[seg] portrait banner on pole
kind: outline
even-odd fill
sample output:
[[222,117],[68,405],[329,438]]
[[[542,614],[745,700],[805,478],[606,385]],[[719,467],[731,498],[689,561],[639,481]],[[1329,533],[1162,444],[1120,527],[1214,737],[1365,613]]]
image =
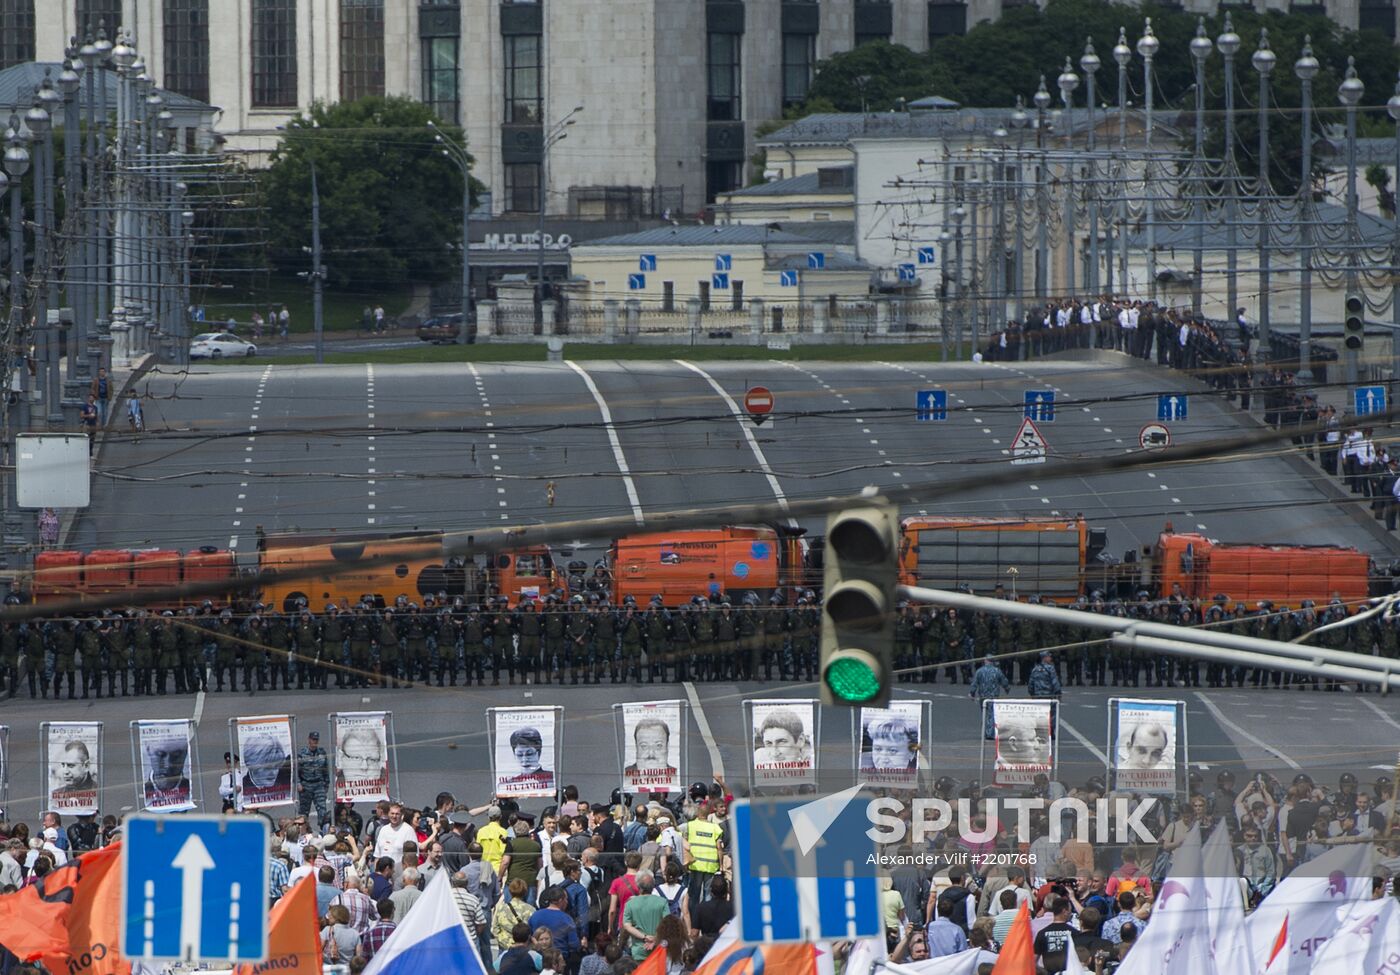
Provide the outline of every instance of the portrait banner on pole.
[[1185,702],[1170,700],[1141,700],[1114,698],[1109,700],[1107,748],[1111,789],[1165,795],[1174,794],[1184,787],[1185,771],[1188,767]]
[[751,788],[782,788],[816,784],[820,710],[818,701],[814,699],[750,699],[743,702],[751,743],[749,768]]
[[295,801],[294,783],[295,763],[295,718],[288,715],[263,715],[231,718],[229,722],[231,751],[240,757],[242,809],[263,808],[290,804]]
[[393,728],[391,711],[343,712],[328,714],[328,723],[332,736],[331,760],[335,802],[376,802],[392,798],[391,781],[397,786],[396,768],[393,759]]
[[132,752],[137,804],[143,810],[153,812],[189,811],[199,807],[202,799],[198,785],[195,725],[191,719],[137,720],[130,722]]
[[684,791],[684,763],[687,726],[688,702],[679,700],[613,704],[623,791],[632,794],[677,793]]
[[46,809],[62,814],[89,815],[99,811],[103,777],[102,722],[44,722],[40,724],[41,743],[46,760],[42,767],[42,792],[46,800]]
[[560,769],[558,746],[564,708],[559,707],[488,708],[488,735],[495,795],[506,797],[551,797],[557,794]]

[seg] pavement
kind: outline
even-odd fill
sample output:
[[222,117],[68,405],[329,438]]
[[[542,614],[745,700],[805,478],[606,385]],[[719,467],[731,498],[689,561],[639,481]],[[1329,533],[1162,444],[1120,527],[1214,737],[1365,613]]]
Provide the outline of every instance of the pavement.
[[[809,698],[816,692],[811,684],[717,683],[563,687],[557,686],[246,693],[65,702],[63,708],[21,697],[4,705],[10,732],[8,818],[32,822],[39,812],[42,771],[38,725],[47,719],[103,721],[103,812],[118,812],[137,803],[129,725],[134,719],[194,718],[198,726],[196,763],[206,811],[218,811],[217,789],[224,752],[230,748],[229,718],[262,714],[294,714],[299,747],[311,729],[325,731],[328,712],[386,709],[393,714],[399,794],[415,806],[427,805],[442,788],[475,805],[484,802],[491,790],[486,732],[487,707],[560,705],[565,709],[559,768],[561,782],[577,784],[585,801],[604,801],[621,780],[613,710],[614,703],[680,699],[692,702],[682,769],[686,781],[704,780],[719,772],[733,788],[746,785],[749,746],[740,703],[750,697]],[[1300,769],[1334,788],[1341,771],[1354,771],[1366,785],[1394,770],[1396,734],[1400,732],[1400,697],[1271,690],[1204,691],[1137,688],[1131,697],[1185,701],[1189,765],[1211,786],[1219,770],[1230,769],[1241,782],[1255,771],[1270,771],[1287,784]],[[935,732],[931,737],[931,776],[950,774],[963,784],[982,773],[979,711],[963,685],[900,685],[895,697],[931,700]],[[1121,692],[1113,688],[1067,688],[1062,703],[1058,778],[1073,784],[1103,773],[1107,749],[1106,701]],[[818,768],[853,768],[850,710],[825,708],[820,723]],[[525,803],[527,810],[546,804],[536,799]]]
[[[1072,478],[1054,476],[1055,464],[1026,465],[1022,482],[941,497],[937,485],[1005,461],[1021,420],[1026,390],[1053,390],[1058,402],[1054,421],[1040,424],[1054,459],[1105,456],[1137,450],[1140,428],[1156,419],[1158,393],[1187,394],[1190,420],[1169,424],[1176,444],[1234,436],[1254,428],[1254,421],[1192,380],[1112,352],[1011,364],[889,361],[875,363],[622,361],[303,366],[267,362],[151,372],[139,382],[146,395],[147,434],[109,433],[92,502],[69,539],[74,547],[251,547],[253,529],[312,531],[450,529],[629,513],[641,524],[649,512],[691,506],[829,496],[876,486],[929,483],[905,514],[1084,516],[1108,532],[1108,552],[1116,556],[1152,543],[1166,523],[1228,541],[1351,545],[1385,559],[1400,554],[1398,542],[1331,487],[1318,469],[1299,466],[1275,452]],[[776,418],[758,428],[736,414],[745,389],[760,382],[776,394]],[[917,422],[913,414],[915,391],[946,388],[950,410],[947,422]],[[554,508],[545,501],[550,479],[558,486]]]

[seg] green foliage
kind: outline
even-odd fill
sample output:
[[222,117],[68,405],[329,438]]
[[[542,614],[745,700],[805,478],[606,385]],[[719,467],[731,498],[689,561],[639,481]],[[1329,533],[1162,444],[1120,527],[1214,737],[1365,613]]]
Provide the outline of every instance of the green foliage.
[[808,105],[820,100],[823,108],[829,106],[840,112],[879,112],[893,110],[899,97],[909,101],[951,88],[952,79],[946,67],[905,47],[884,42],[865,44],[820,63],[809,93]]
[[[271,261],[280,272],[293,273],[310,268],[305,248],[310,246],[310,168],[314,161],[318,184],[324,260],[333,287],[354,284],[357,290],[400,287],[408,280],[433,282],[447,278],[460,267],[460,256],[448,246],[460,240],[462,176],[457,164],[444,157],[427,122],[434,117],[422,103],[405,97],[371,97],[329,106],[319,104],[290,123],[263,179]],[[460,141],[461,131],[443,127],[444,133]],[[473,200],[481,186],[472,180]]]
[[1396,195],[1390,188],[1390,174],[1387,168],[1378,163],[1372,163],[1366,167],[1364,178],[1377,192],[1380,207],[1384,214],[1393,218],[1395,214]]

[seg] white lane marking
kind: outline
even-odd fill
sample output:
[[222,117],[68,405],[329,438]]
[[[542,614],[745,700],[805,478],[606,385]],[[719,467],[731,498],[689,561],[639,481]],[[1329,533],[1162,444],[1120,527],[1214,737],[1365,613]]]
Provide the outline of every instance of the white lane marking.
[[1261,739],[1226,717],[1219,707],[1204,694],[1197,692],[1195,695],[1212,715],[1219,724],[1269,754],[1282,761],[1295,770],[1301,770],[1300,764],[1275,746]]
[[[677,359],[677,363],[704,378],[725,403],[739,425],[760,468],[764,473],[779,505],[786,512],[789,507],[788,501],[775,475],[755,437],[745,416],[736,402],[708,372],[693,363]],[[797,527],[795,519],[789,519],[793,527]]]
[[1064,719],[1062,715],[1057,719],[1059,725],[1073,737],[1094,756],[1101,762],[1108,764],[1107,755],[1077,729]]
[[636,523],[640,526],[644,524],[644,516],[634,481],[630,473],[630,469],[618,437],[610,409],[592,377],[575,361],[567,359],[567,363],[579,376],[592,396],[600,412],[615,460],[623,479],[624,486]]
[[1396,730],[1400,730],[1400,723],[1381,709],[1371,701],[1363,697],[1359,696],[1355,699],[1371,710],[1383,721]]
[[705,745],[711,761],[713,775],[721,779],[725,777],[721,755],[717,746],[703,707],[693,683],[686,680],[684,687],[692,708],[700,734],[701,738]]

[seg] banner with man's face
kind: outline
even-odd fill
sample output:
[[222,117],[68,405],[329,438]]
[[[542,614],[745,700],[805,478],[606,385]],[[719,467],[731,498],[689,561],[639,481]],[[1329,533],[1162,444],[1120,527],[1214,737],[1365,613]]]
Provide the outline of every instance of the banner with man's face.
[[356,802],[389,800],[390,796],[389,765],[391,757],[388,745],[390,715],[386,712],[356,712],[329,715],[334,745],[333,762],[335,771],[334,798],[336,802]]
[[282,714],[235,719],[236,752],[241,757],[242,779],[242,804],[244,808],[258,808],[289,804],[294,801],[293,776],[293,743],[291,718]]
[[796,786],[816,783],[815,736],[817,701],[809,699],[752,701],[751,706],[751,729],[753,786]]
[[139,796],[142,808],[149,811],[168,812],[194,809],[196,805],[192,785],[192,721],[186,720],[144,720],[133,723],[134,749],[139,761]]
[[550,797],[557,793],[557,744],[555,740],[556,708],[505,708],[493,710],[494,728],[493,773],[495,795],[513,797]]
[[996,747],[993,781],[995,785],[1031,785],[1038,773],[1053,773],[1054,751],[1051,701],[1015,701],[997,700],[992,702]]
[[1139,700],[1120,700],[1114,702],[1116,736],[1110,744],[1112,752],[1115,788],[1134,792],[1172,794],[1177,787],[1178,746],[1177,703]]
[[61,814],[80,815],[94,814],[98,811],[102,768],[101,740],[102,722],[51,722],[46,724],[44,746],[47,759],[46,791],[46,808]]
[[893,701],[885,708],[863,707],[859,710],[860,748],[857,779],[863,783],[879,787],[913,789],[917,782],[919,754],[923,738],[921,724],[923,704],[916,701]]
[[622,705],[623,741],[623,791],[631,793],[683,792],[681,765],[681,740],[684,717],[681,704],[678,700]]

